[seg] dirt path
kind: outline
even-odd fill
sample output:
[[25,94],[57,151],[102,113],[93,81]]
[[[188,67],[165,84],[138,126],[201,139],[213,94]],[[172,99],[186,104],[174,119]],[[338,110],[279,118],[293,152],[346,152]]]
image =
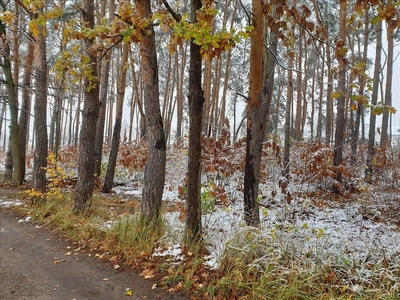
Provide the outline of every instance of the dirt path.
[[[5,208],[0,208],[0,299],[9,300],[13,299],[48,300],[78,300],[89,299],[98,300],[129,299],[189,299],[180,295],[170,294],[159,288],[153,286],[154,282],[148,281],[143,279],[130,270],[114,269],[113,266],[83,252],[75,251],[77,246],[65,241],[45,228],[40,228],[35,224],[28,222],[20,222],[21,218],[12,210]],[[132,297],[125,295],[127,287],[132,290]]]

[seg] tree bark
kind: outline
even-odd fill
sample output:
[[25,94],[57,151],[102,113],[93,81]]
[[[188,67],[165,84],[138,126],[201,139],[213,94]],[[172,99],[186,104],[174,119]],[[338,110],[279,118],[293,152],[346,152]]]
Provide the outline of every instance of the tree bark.
[[46,42],[45,27],[43,26],[35,38],[35,47],[34,54],[35,52],[36,74],[35,83],[36,93],[34,109],[35,120],[34,121],[34,128],[36,139],[34,155],[33,178],[33,185],[36,190],[43,191],[46,189],[46,175],[48,147],[47,126],[47,77],[46,54]]
[[258,226],[260,222],[259,209],[257,200],[258,194],[260,167],[262,146],[264,135],[266,112],[263,103],[267,101],[262,97],[264,64],[264,18],[262,14],[262,9],[260,1],[256,0],[252,0],[252,4],[253,24],[254,28],[250,36],[251,40],[250,53],[250,73],[249,96],[247,104],[247,133],[246,154],[244,184],[244,219],[247,225],[252,226]]
[[[352,162],[354,163],[356,162],[358,145],[361,117],[364,112],[364,97],[365,79],[363,74],[358,76],[359,85],[359,89],[358,93],[361,98],[357,103],[356,118],[352,137],[352,141],[351,145],[352,149]],[[362,55],[361,57],[361,61],[364,65],[363,72],[367,69],[367,56],[369,37],[369,11],[368,7],[365,11],[364,34],[363,38],[364,42]]]
[[[96,177],[100,177],[102,158],[103,153],[104,135],[105,121],[107,105],[107,101],[109,82],[110,60],[111,59],[107,59],[103,64],[101,69],[100,80],[100,97],[99,95],[100,102],[100,106],[99,115],[96,127],[95,150],[95,158],[94,173]],[[111,23],[114,19],[115,7],[115,1],[111,0],[109,3],[109,17]],[[110,48],[109,56],[113,55],[112,54],[112,50]],[[103,10],[102,13],[106,13]]]
[[[203,95],[201,79],[202,79],[202,59],[200,51],[200,46],[191,41],[190,46],[189,87],[189,93],[188,97],[189,105],[189,138],[188,161],[188,175],[187,192],[186,215],[185,238],[188,243],[200,241],[202,233],[201,212],[201,159],[202,137],[202,128],[203,106],[205,100]],[[202,0],[191,0],[191,19],[192,23],[197,23],[197,11],[201,9],[202,5]]]
[[[29,134],[29,124],[31,109],[31,78],[34,56],[34,42],[29,40],[28,45],[27,54],[25,58],[23,81],[21,110],[19,118],[19,140],[21,155],[21,161],[25,162],[26,155],[27,141]],[[25,178],[25,163],[22,163],[22,178]]]
[[125,96],[128,55],[129,51],[130,43],[125,43],[122,50],[122,58],[119,64],[118,76],[117,81],[117,88],[116,111],[116,115],[113,133],[110,153],[108,163],[106,175],[103,187],[102,192],[107,193],[111,191],[113,184],[118,153],[120,141],[124,100]]
[[[79,143],[78,174],[77,182],[74,201],[74,208],[77,213],[83,213],[90,205],[93,194],[94,180],[94,168],[95,158],[94,154],[95,134],[100,105],[99,100],[99,92],[97,70],[97,58],[90,50],[93,44],[93,40],[86,37],[83,41],[83,50],[88,55],[90,66],[88,69],[89,74],[85,74],[84,79],[84,104],[82,118],[82,124]],[[81,0],[82,18],[82,23],[90,29],[94,28],[94,0]]]
[[373,161],[375,153],[375,143],[376,121],[376,115],[373,110],[373,109],[377,103],[380,78],[381,67],[382,45],[382,21],[379,21],[376,28],[376,46],[374,68],[374,72],[373,76],[374,80],[373,83],[373,87],[371,99],[370,120],[369,124],[368,145],[368,150],[365,173],[365,182],[372,182],[373,165]]
[[[1,45],[0,45],[3,50],[4,54],[2,58],[1,65],[3,70],[6,83],[7,95],[10,113],[10,144],[13,164],[13,168],[12,179],[13,183],[20,185],[23,181],[22,172],[22,165],[20,151],[20,147],[18,141],[18,100],[16,90],[15,83],[13,79],[12,70],[10,59],[10,51],[9,40],[6,34],[6,25],[0,20],[0,31]],[[6,6],[1,0],[1,5],[4,11],[6,10]]]
[[[339,34],[338,39],[336,43],[337,49],[336,48],[337,54],[336,54],[339,66],[338,77],[338,90],[340,95],[337,99],[337,110],[336,125],[334,147],[334,166],[338,167],[342,164],[343,160],[343,146],[345,123],[345,103],[346,99],[345,95],[346,75],[346,67],[345,54],[343,50],[346,44],[346,12],[347,6],[346,2],[342,1],[340,2],[339,19]],[[336,179],[338,182],[342,182],[343,173],[339,170],[337,170],[336,175]],[[336,186],[334,188],[335,192],[341,192]]]
[[388,135],[389,123],[389,109],[392,105],[392,90],[393,72],[394,50],[394,33],[397,27],[394,21],[389,21],[387,28],[387,56],[386,79],[385,88],[384,109],[382,119],[382,123],[381,136],[380,143],[381,147],[386,143],[390,144],[390,136]]
[[[153,28],[149,27],[150,34],[144,34],[140,44],[141,65],[143,70],[143,79],[144,101],[146,124],[146,136],[149,150],[148,155],[148,160],[145,167],[144,176],[144,185],[142,193],[141,214],[142,218],[149,222],[159,220],[163,191],[165,180],[166,152],[166,144],[160,108],[159,97],[159,90],[158,67],[155,38],[155,34]],[[150,20],[151,16],[151,11],[150,0],[137,0],[136,5],[137,15],[146,20]]]

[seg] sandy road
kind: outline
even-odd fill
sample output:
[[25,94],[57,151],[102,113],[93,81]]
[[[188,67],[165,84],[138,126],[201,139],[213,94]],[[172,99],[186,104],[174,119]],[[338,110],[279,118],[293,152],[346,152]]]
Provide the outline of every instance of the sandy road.
[[[154,282],[143,279],[131,270],[115,269],[111,265],[80,251],[76,251],[77,246],[67,242],[55,234],[51,233],[47,228],[39,228],[36,224],[29,222],[20,222],[21,218],[10,209],[0,208],[0,299],[7,300],[15,299],[46,300],[75,300],[91,299],[95,300],[132,299],[189,299],[175,294],[169,294],[160,288],[153,288]],[[125,295],[128,288],[132,290],[132,296]]]

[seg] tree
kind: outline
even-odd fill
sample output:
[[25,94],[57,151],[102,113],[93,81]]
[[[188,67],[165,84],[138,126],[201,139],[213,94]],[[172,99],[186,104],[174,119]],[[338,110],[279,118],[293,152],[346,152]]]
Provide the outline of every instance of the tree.
[[120,60],[119,65],[117,84],[116,114],[112,139],[111,148],[108,162],[106,175],[103,187],[102,192],[107,193],[111,191],[113,183],[120,141],[120,137],[122,122],[123,109],[125,93],[126,85],[126,78],[130,43],[128,42],[123,45],[121,62]]
[[[34,113],[35,117],[34,122],[34,130],[36,139],[34,156],[33,177],[33,185],[35,190],[40,191],[45,191],[46,187],[46,172],[48,148],[47,125],[47,75],[46,52],[46,25],[42,25],[38,19],[40,15],[36,14],[34,16],[38,30],[37,34],[35,36],[35,47],[34,51],[35,55],[35,62],[36,70],[35,87],[36,91],[35,98]],[[40,11],[43,15],[44,8]]]
[[[25,58],[24,71],[22,82],[22,96],[21,111],[19,117],[19,142],[21,154],[21,161],[24,162],[26,157],[27,139],[29,132],[29,124],[31,108],[31,81],[33,64],[34,56],[34,41],[30,40],[28,43],[27,53]],[[25,178],[25,164],[23,163],[22,177]]]
[[[94,154],[95,134],[100,105],[99,100],[99,92],[97,70],[97,63],[98,59],[95,54],[91,49],[94,42],[94,38],[87,34],[83,40],[83,50],[87,55],[89,63],[84,66],[84,104],[82,116],[82,125],[80,134],[79,145],[78,174],[77,182],[74,201],[74,208],[76,212],[83,213],[88,207],[93,194],[94,180],[94,166],[95,158]],[[83,29],[90,30],[94,28],[94,0],[81,0],[82,20]]]
[[[334,151],[334,164],[337,168],[342,164],[343,160],[343,143],[344,139],[345,117],[345,106],[346,76],[346,55],[348,50],[346,46],[346,27],[347,5],[346,1],[340,1],[339,20],[339,33],[338,38],[336,41],[336,50],[335,55],[338,61],[339,65],[338,75],[337,106],[336,128],[335,132]],[[336,179],[338,182],[342,182],[342,172],[338,169],[336,175]],[[335,187],[335,192],[339,192],[339,188]]]
[[373,108],[376,106],[378,97],[379,85],[380,80],[379,80],[381,69],[382,43],[382,25],[383,21],[381,19],[376,25],[376,45],[374,69],[373,78],[373,86],[371,100],[370,121],[369,125],[368,144],[368,151],[366,164],[365,175],[365,182],[372,182],[373,164],[373,160],[375,153],[375,143],[376,121],[376,114]]
[[[202,78],[202,58],[200,50],[202,47],[191,40],[189,49],[190,53],[189,72],[189,93],[188,97],[189,105],[189,143],[188,172],[186,216],[185,237],[188,242],[194,242],[200,240],[202,232],[201,213],[201,159],[202,137],[202,120],[204,99],[201,80]],[[190,14],[192,23],[198,22],[197,13],[202,7],[202,0],[191,0],[191,12]],[[206,4],[210,4],[208,0]]]
[[[21,184],[23,180],[22,164],[20,152],[20,148],[18,140],[18,101],[15,82],[14,83],[12,72],[12,68],[10,58],[10,41],[7,35],[6,28],[6,23],[0,18],[0,34],[2,53],[2,58],[0,62],[5,78],[4,82],[6,86],[7,90],[7,101],[9,105],[10,115],[10,144],[12,156],[13,166],[12,181],[16,184]],[[6,11],[6,4],[1,0],[0,4],[3,10]]]
[[380,8],[380,12],[379,14],[381,18],[385,18],[387,25],[387,55],[386,78],[385,88],[384,107],[382,121],[381,138],[380,142],[381,146],[390,141],[388,134],[389,122],[389,116],[390,112],[393,112],[392,103],[392,91],[393,73],[394,51],[394,37],[396,29],[400,26],[400,20],[399,11],[394,4],[393,0],[389,0],[387,5],[382,5]]
[[[104,131],[106,114],[107,106],[107,99],[109,84],[110,63],[110,59],[106,59],[101,66],[100,87],[100,95],[99,93],[100,106],[99,115],[96,127],[95,150],[95,160],[94,173],[96,177],[100,176],[103,150],[104,136]],[[109,3],[109,19],[111,23],[114,20],[115,6],[115,1],[111,0]],[[104,14],[105,6],[103,12]],[[108,54],[111,56],[111,53]]]
[[150,0],[136,0],[136,10],[138,15],[149,24],[146,29],[139,44],[140,48],[141,64],[143,71],[144,102],[146,122],[146,137],[149,149],[148,156],[148,160],[145,167],[144,176],[144,185],[142,195],[141,214],[143,219],[150,222],[157,220],[160,215],[161,204],[165,179],[166,153],[166,143],[161,114],[159,100],[159,92],[158,69],[155,36],[154,30],[151,23],[151,11]]
[[252,0],[252,24],[254,28],[250,36],[251,43],[250,50],[250,73],[249,96],[247,103],[247,134],[245,170],[244,181],[244,218],[247,225],[252,226],[258,226],[260,222],[258,203],[257,203],[260,169],[262,145],[265,131],[266,107],[266,102],[262,96],[264,64],[264,18],[262,12],[261,2],[257,0]]

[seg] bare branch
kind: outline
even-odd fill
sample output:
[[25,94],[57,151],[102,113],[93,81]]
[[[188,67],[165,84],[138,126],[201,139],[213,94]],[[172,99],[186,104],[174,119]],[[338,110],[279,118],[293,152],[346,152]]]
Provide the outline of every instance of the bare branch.
[[162,0],[163,3],[167,10],[169,11],[172,16],[177,22],[181,21],[182,17],[181,15],[176,13],[171,7],[167,1],[168,0]]

